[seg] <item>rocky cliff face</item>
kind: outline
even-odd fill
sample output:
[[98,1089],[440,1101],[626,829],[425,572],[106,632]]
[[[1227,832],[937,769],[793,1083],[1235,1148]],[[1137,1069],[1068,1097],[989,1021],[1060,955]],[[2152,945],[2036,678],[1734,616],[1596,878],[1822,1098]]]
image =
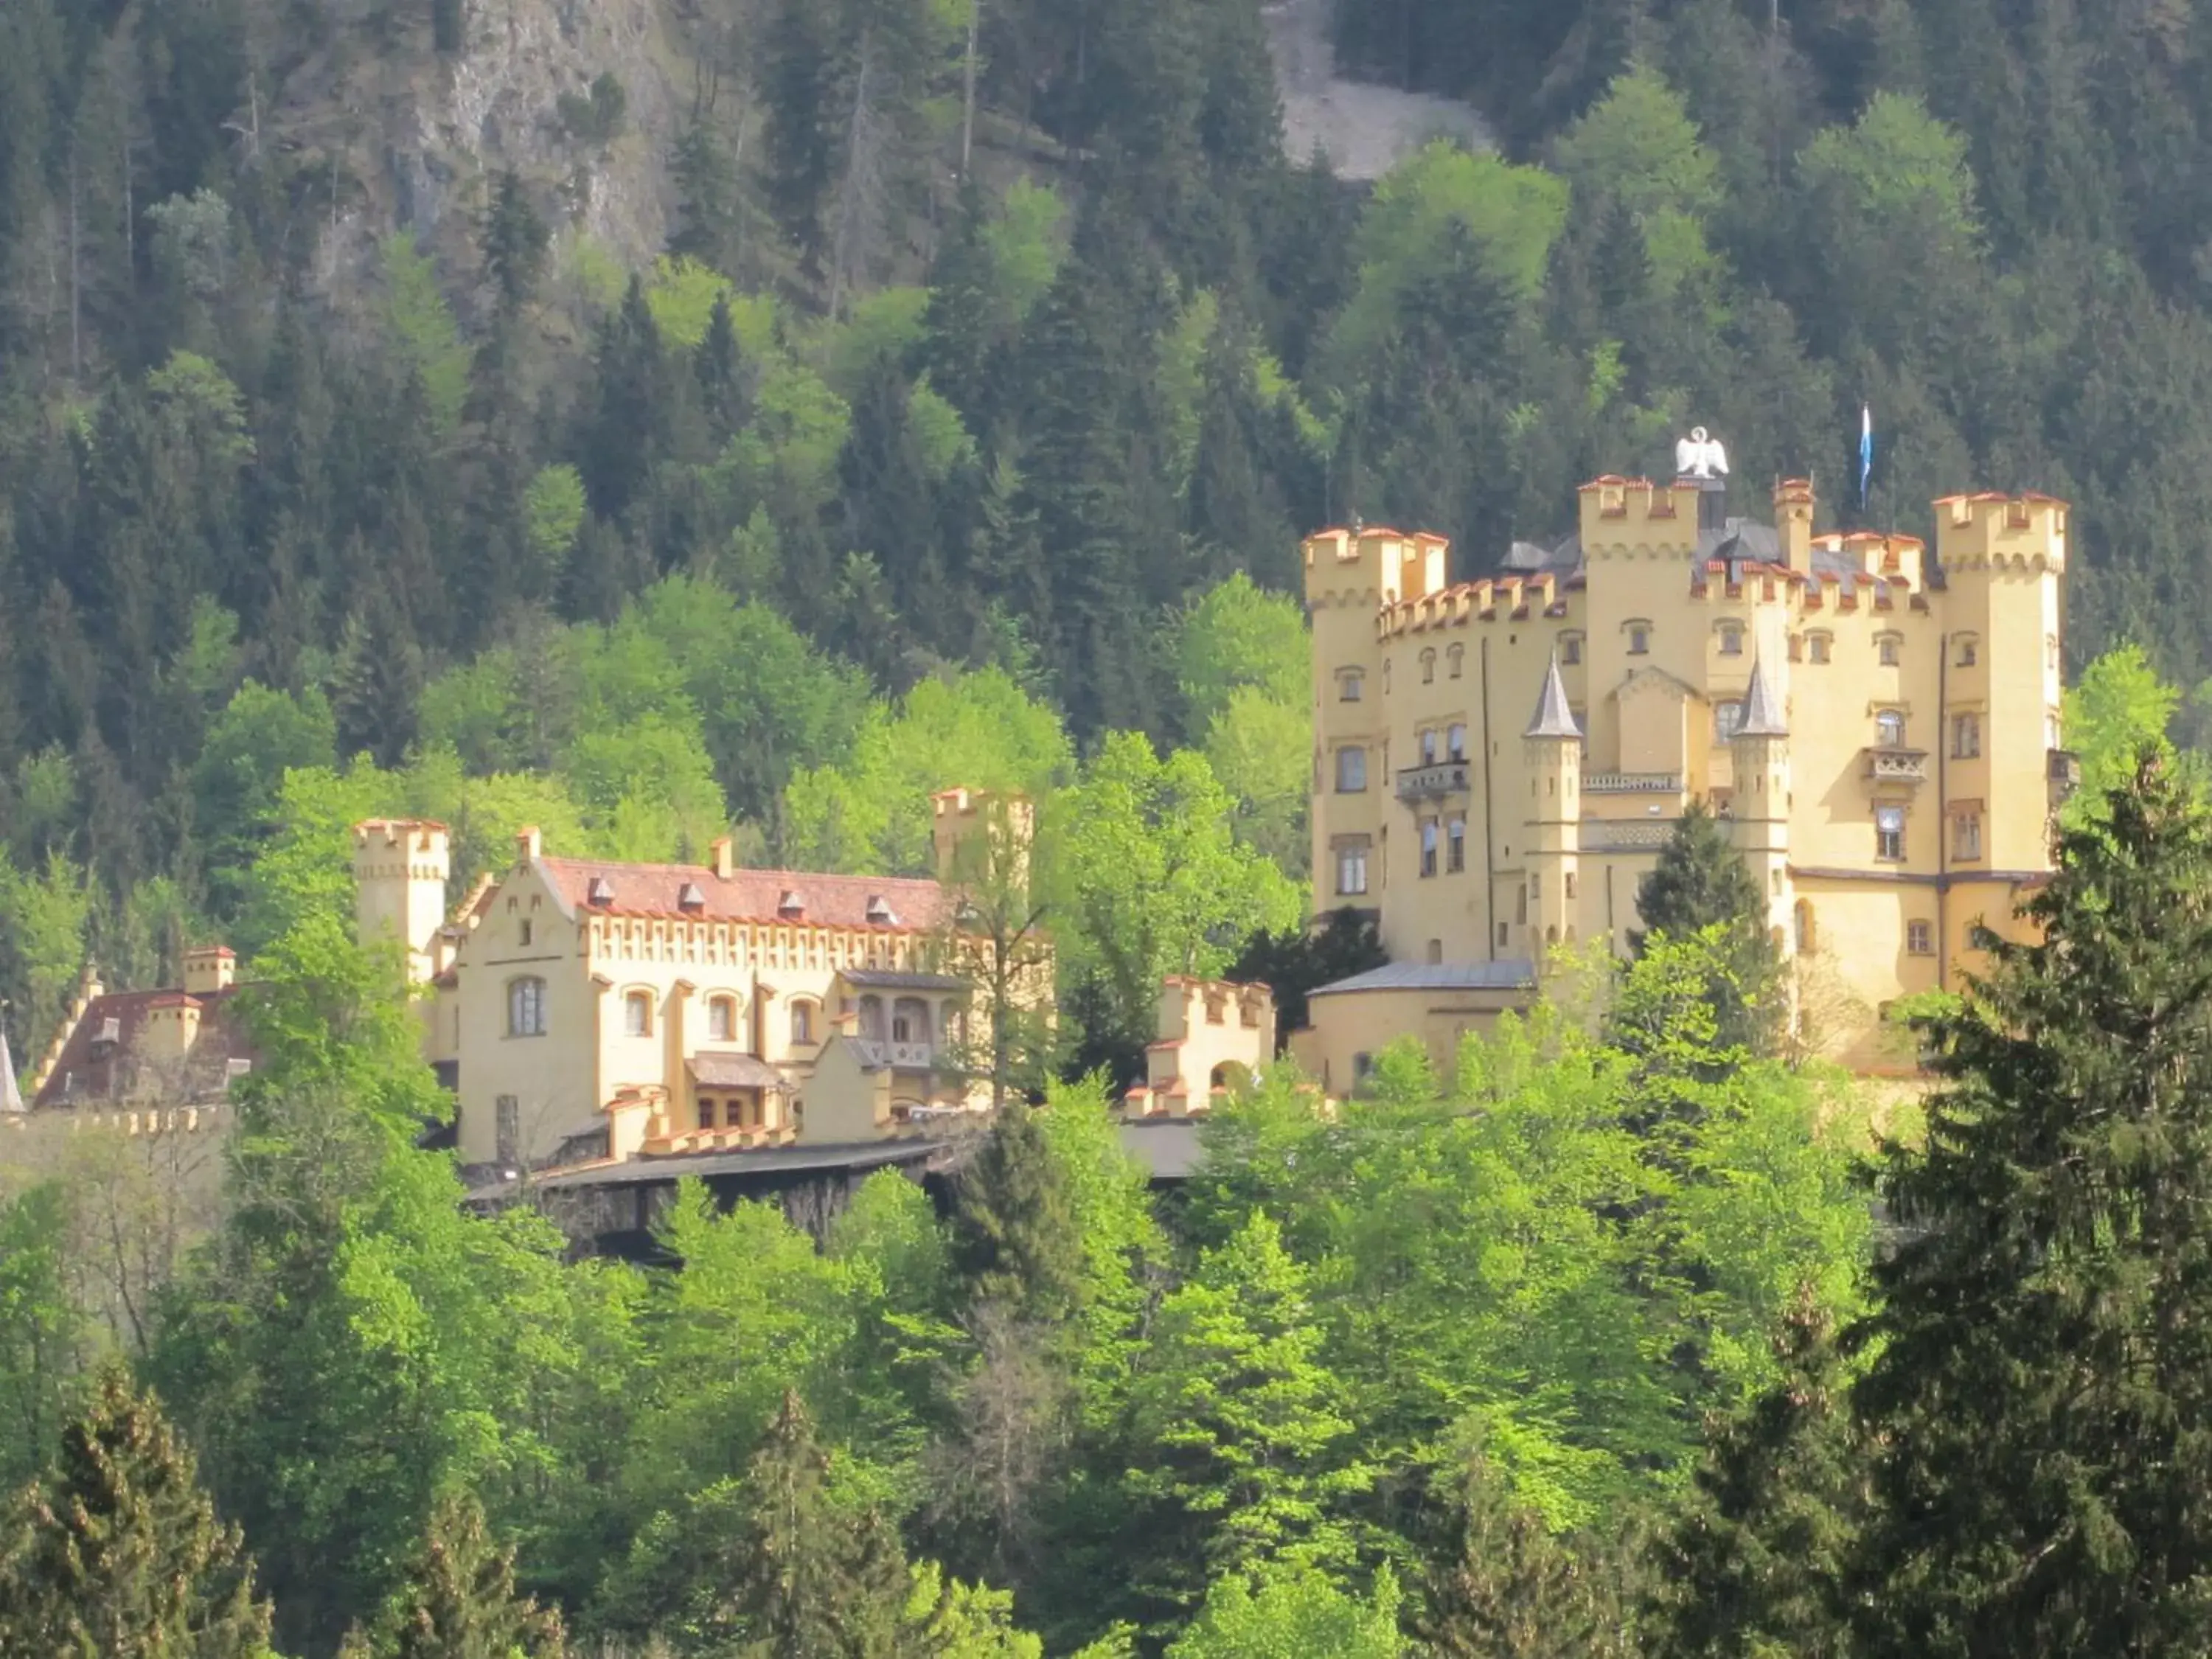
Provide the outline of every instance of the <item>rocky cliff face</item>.
[[395,228],[412,230],[450,271],[472,266],[474,236],[494,179],[507,167],[520,174],[550,228],[589,234],[626,265],[647,261],[662,247],[672,205],[666,161],[690,80],[681,44],[659,0],[461,0],[458,48],[440,52],[430,26],[413,7],[404,24],[390,21],[391,0],[335,0],[321,8],[319,40],[280,77],[276,129],[300,135],[295,149],[303,178],[327,167],[317,192],[332,204],[320,228],[316,270],[325,285],[345,288],[373,267],[376,246]]

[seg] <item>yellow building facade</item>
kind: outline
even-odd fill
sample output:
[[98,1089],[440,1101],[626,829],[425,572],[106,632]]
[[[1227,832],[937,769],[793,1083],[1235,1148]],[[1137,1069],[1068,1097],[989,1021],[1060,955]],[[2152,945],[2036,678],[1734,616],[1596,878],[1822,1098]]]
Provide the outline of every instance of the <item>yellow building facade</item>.
[[2021,892],[2049,872],[2049,812],[2072,775],[2058,725],[2068,506],[2047,496],[1958,495],[1936,502],[1936,548],[1905,536],[1814,534],[1814,490],[1801,479],[1775,488],[1771,525],[1730,515],[1717,480],[1602,477],[1582,487],[1576,532],[1554,547],[1517,544],[1497,576],[1449,584],[1443,538],[1372,527],[1323,531],[1303,545],[1314,656],[1313,876],[1316,911],[1349,905],[1375,913],[1393,968],[1317,996],[1296,1051],[1328,1086],[1347,1087],[1384,1041],[1418,1030],[1437,1048],[1531,994],[1540,964],[1553,946],[1601,939],[1626,953],[1640,887],[1687,803],[1702,799],[1726,820],[1757,881],[1814,1028],[1834,1053],[1873,1067],[1878,1010],[1899,996],[1955,984],[1976,963],[1976,926],[2008,933]]
[[[422,820],[369,820],[353,829],[357,919],[363,942],[398,939],[423,994],[424,1053],[458,1097],[459,1142],[464,1164],[520,1169],[556,1163],[860,1141],[984,1114],[989,1092],[963,1070],[969,983],[937,970],[952,891],[936,880],[741,869],[725,838],[702,866],[611,863],[560,857],[523,830],[510,868],[487,877],[449,914],[450,844],[446,826]],[[939,867],[986,819],[984,796],[950,790],[934,800]]]

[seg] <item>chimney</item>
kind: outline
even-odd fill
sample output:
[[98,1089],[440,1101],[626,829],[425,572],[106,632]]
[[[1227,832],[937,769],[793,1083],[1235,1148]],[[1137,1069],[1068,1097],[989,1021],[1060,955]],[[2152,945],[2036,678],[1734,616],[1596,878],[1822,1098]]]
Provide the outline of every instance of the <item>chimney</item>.
[[225,946],[198,946],[186,951],[184,959],[184,990],[190,995],[198,996],[229,988],[235,981],[235,954]]
[[726,835],[714,840],[710,846],[710,866],[717,878],[726,881],[732,878],[734,872],[734,837]]
[[542,834],[539,826],[531,825],[523,828],[517,832],[516,838],[519,862],[531,862],[538,859],[542,853]]
[[1778,482],[1774,491],[1775,525],[1784,562],[1790,569],[1804,574],[1811,572],[1812,525],[1814,498],[1811,481],[1801,477]]

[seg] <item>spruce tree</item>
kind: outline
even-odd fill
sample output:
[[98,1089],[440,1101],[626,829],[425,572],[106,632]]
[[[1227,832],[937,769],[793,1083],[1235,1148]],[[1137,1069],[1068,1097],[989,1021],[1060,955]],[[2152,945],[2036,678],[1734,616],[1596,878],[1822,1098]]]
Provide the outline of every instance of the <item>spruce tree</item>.
[[1652,935],[1683,940],[1709,927],[1723,927],[1718,971],[1710,978],[1710,993],[1723,1045],[1740,1044],[1754,1054],[1771,1052],[1780,1032],[1782,1006],[1779,960],[1767,929],[1765,898],[1722,825],[1692,799],[1638,891],[1638,908],[1646,931],[1631,933],[1632,945],[1639,953]]
[[58,1463],[22,1494],[0,1535],[0,1653],[70,1659],[260,1659],[270,1652],[270,1608],[253,1594],[252,1565],[235,1528],[222,1526],[198,1480],[195,1462],[151,1396],[137,1393],[119,1362],[102,1372],[86,1412],[66,1429]]
[[829,1459],[816,1439],[811,1419],[795,1394],[787,1393],[781,1409],[748,1468],[745,1483],[747,1513],[727,1583],[737,1627],[745,1633],[734,1651],[772,1659],[885,1659],[896,1653],[909,1583],[896,1539],[873,1510],[855,1516],[830,1491]]
[[561,1620],[515,1593],[512,1551],[503,1550],[488,1535],[481,1504],[464,1493],[440,1500],[396,1603],[383,1622],[380,1638],[371,1650],[381,1659],[561,1659],[566,1650]]
[[2198,1655],[2212,1644],[2212,815],[2155,753],[2147,753],[2097,829],[2062,833],[2057,873],[2022,909],[2039,942],[1989,941],[1992,966],[1959,1012],[1932,1023],[1941,1090],[1928,1103],[1924,1142],[1888,1146],[1880,1186],[1899,1238],[1875,1269],[1881,1303],[1854,1334],[1873,1354],[1854,1397],[1875,1454],[1872,1513],[1854,1563],[1855,1650],[1875,1659],[1996,1654]]
[[1016,1100],[1001,1109],[960,1178],[952,1225],[952,1261],[973,1301],[1001,1303],[1025,1319],[1056,1320],[1073,1311],[1080,1294],[1083,1250],[1068,1181],[1029,1107]]
[[1413,1622],[1422,1651],[1442,1659],[1625,1659],[1637,1650],[1628,1638],[1626,1609],[1601,1566],[1552,1537],[1540,1515],[1514,1500],[1493,1471],[1480,1462],[1469,1469],[1459,1498],[1453,1548],[1431,1567],[1424,1585],[1423,1612]]
[[1846,1652],[1842,1575],[1864,1509],[1865,1449],[1855,1432],[1842,1364],[1831,1322],[1810,1297],[1801,1298],[1774,1340],[1782,1378],[1738,1414],[1717,1416],[1709,1426],[1705,1461],[1695,1474],[1695,1494],[1653,1553],[1659,1579],[1648,1607],[1647,1650],[1656,1659],[1754,1659],[1784,1652],[1804,1659],[1838,1659]]

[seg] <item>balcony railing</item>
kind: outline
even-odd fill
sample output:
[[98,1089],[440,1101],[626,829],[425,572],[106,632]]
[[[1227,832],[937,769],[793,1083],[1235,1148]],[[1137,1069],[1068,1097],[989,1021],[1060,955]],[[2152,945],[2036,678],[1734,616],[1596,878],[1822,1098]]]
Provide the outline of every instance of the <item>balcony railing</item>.
[[934,1043],[893,1041],[877,1038],[855,1038],[853,1046],[863,1063],[874,1066],[888,1066],[896,1070],[930,1071],[937,1068],[937,1050]]
[[1580,826],[1580,844],[1583,851],[1625,850],[1629,851],[1664,848],[1676,830],[1677,821],[1672,818],[1611,820],[1585,818]]
[[1580,778],[1583,794],[1680,793],[1683,787],[1682,774],[1668,772],[1585,771]]
[[1926,781],[1928,774],[1928,753],[1924,750],[1881,745],[1866,749],[1867,764],[1866,778],[1874,782],[1897,782],[1917,784]]
[[1469,763],[1464,759],[1443,761],[1399,770],[1395,791],[1401,800],[1434,799],[1469,790]]

